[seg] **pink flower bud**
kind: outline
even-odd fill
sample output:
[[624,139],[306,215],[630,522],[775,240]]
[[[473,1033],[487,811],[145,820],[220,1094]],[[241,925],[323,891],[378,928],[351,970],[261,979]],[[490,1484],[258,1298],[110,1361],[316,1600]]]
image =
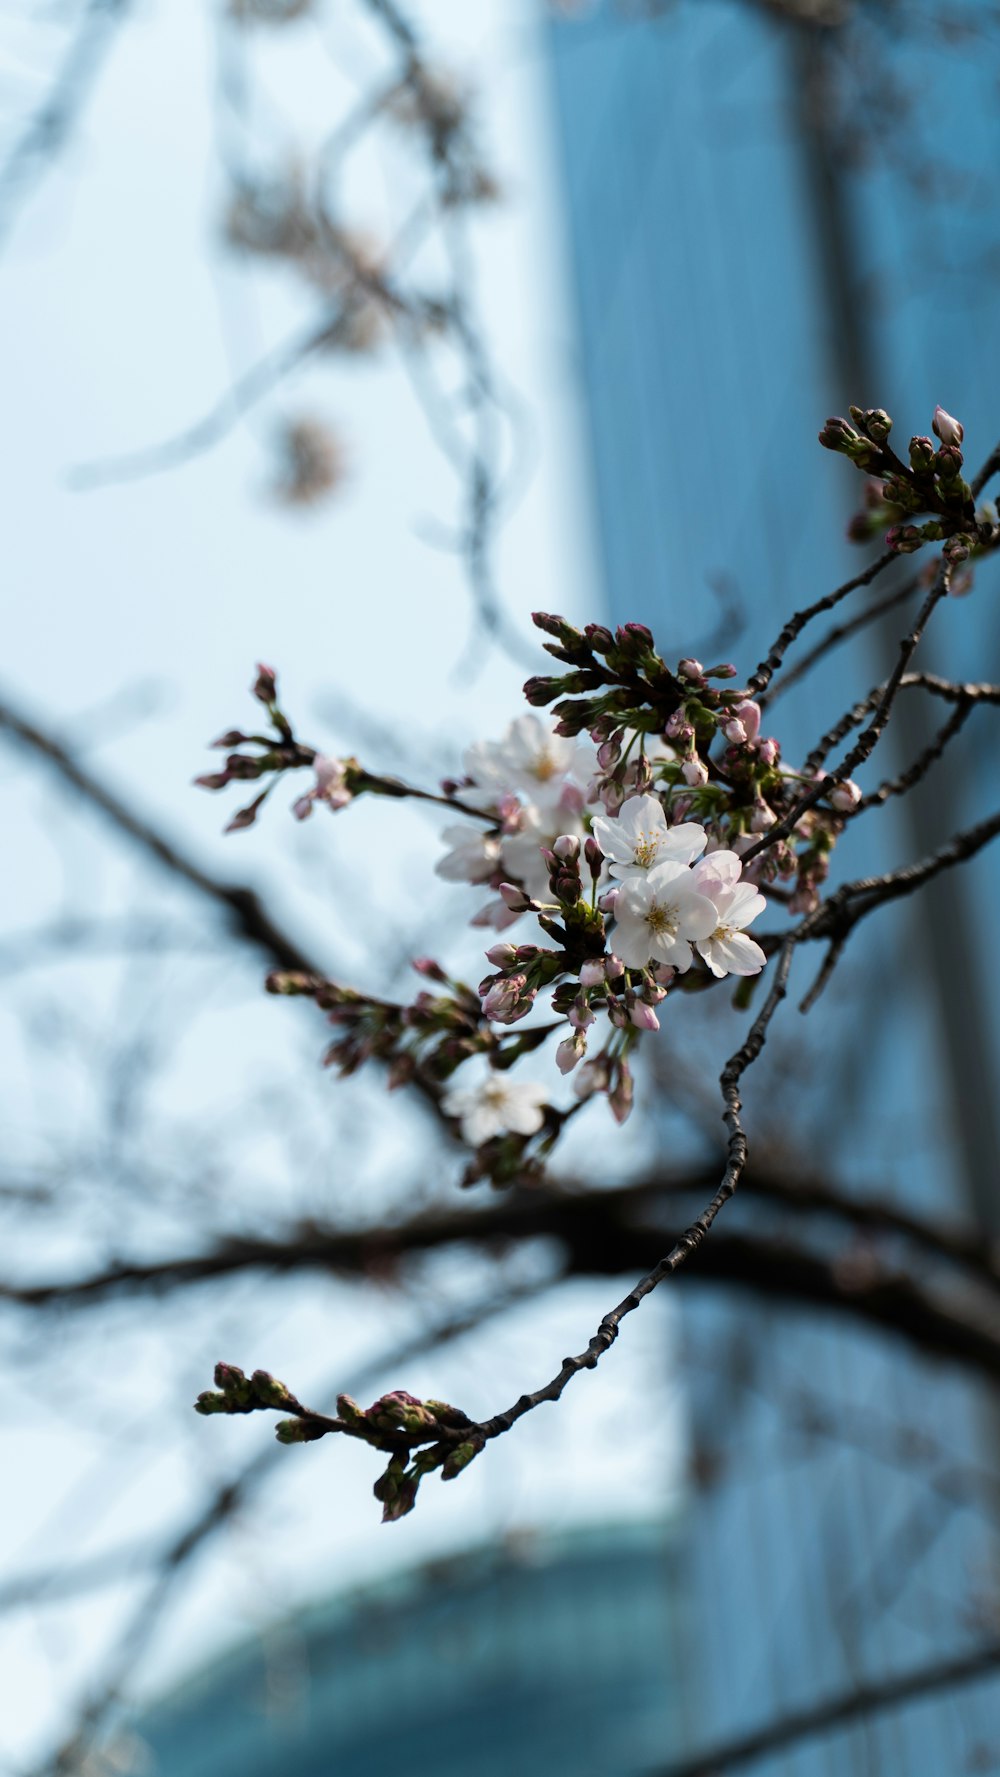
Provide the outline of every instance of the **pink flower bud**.
[[776,824],[777,818],[769,806],[764,801],[756,804],[751,815],[750,826],[751,832],[758,834],[765,832]]
[[555,1057],[557,1066],[563,1075],[567,1074],[573,1070],[586,1052],[586,1042],[582,1036],[578,1035],[563,1040],[557,1047]]
[[596,1021],[596,1015],[587,1003],[578,1000],[571,1005],[567,1015],[570,1024],[576,1032],[584,1030]]
[[527,991],[526,977],[515,974],[495,984],[485,996],[482,1003],[483,1016],[494,1021],[507,1024],[517,1021],[529,1011],[535,997],[535,990]]
[[604,957],[599,959],[589,959],[582,964],[579,973],[580,986],[587,988],[602,984],[606,980],[605,963]]
[[613,915],[620,891],[618,887],[609,890],[598,899],[598,907],[601,912],[607,915]]
[[510,969],[518,959],[516,948],[510,942],[502,942],[494,945],[485,952],[486,957],[497,969],[506,970]]
[[725,737],[732,745],[745,744],[748,738],[747,732],[742,722],[737,718],[733,717],[722,722],[722,730]]
[[631,1112],[633,1103],[634,1085],[631,1073],[626,1062],[623,1058],[619,1063],[618,1077],[608,1099],[610,1109],[617,1123],[624,1124]]
[[655,1012],[652,1007],[640,1001],[636,1001],[631,1008],[629,1015],[633,1026],[642,1031],[654,1031],[659,1030],[660,1024]]
[[579,857],[580,849],[580,840],[576,835],[568,834],[562,834],[554,840],[552,850],[556,857],[563,860],[575,860]]
[[752,742],[756,740],[759,733],[761,716],[760,704],[748,698],[735,707],[735,715],[741,722],[748,740]]
[[838,783],[829,793],[828,799],[832,807],[841,812],[850,812],[857,807],[861,800],[862,793],[859,787],[853,780],[847,779]]
[[609,1082],[609,1072],[607,1062],[602,1056],[583,1064],[577,1075],[574,1089],[578,1098],[585,1099],[597,1092],[606,1090]]
[[674,981],[677,971],[671,964],[658,964],[653,972],[654,977],[664,990],[668,989]]
[[439,983],[446,983],[448,978],[445,972],[435,959],[425,956],[421,956],[411,959],[411,965],[415,971],[426,977]]
[[531,900],[519,886],[503,881],[499,886],[499,893],[506,907],[512,912],[518,913],[530,910],[533,904]]
[[774,766],[780,758],[780,746],[777,740],[771,736],[759,741],[757,747],[757,756],[766,766]]
[[964,436],[964,428],[961,423],[948,414],[941,406],[936,406],[932,423],[932,429],[945,446],[961,446]]
[[700,787],[708,782],[709,774],[707,768],[701,759],[696,756],[687,757],[682,763],[681,770],[685,782],[692,787]]
[[612,738],[602,744],[597,750],[597,761],[601,771],[606,772],[612,770],[619,760],[621,753],[621,747],[617,738]]
[[702,663],[696,659],[689,657],[680,661],[678,665],[678,672],[680,676],[689,679],[701,678],[705,672]]

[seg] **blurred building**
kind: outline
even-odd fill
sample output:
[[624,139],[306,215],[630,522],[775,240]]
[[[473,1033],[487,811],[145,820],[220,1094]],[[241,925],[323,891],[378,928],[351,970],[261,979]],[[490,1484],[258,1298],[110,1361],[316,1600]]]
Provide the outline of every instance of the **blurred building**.
[[530,1539],[449,1559],[306,1611],[213,1664],[138,1724],[142,1768],[159,1777],[285,1777],[393,1777],[402,1770],[451,1777],[550,1777],[557,1771],[580,1777],[638,1777],[676,1754],[686,1732],[677,1547],[663,1526],[632,1525],[565,1538]]
[[[985,458],[994,441],[995,389],[980,376],[981,329],[1000,260],[1000,200],[983,189],[978,170],[1000,159],[996,41],[925,31],[931,9],[848,7],[857,34],[810,29],[778,9],[726,0],[643,6],[606,1],[546,11],[546,36],[563,187],[589,502],[610,615],[649,623],[668,661],[686,653],[755,665],[789,614],[859,569],[843,528],[861,480],[814,442],[824,417],[853,403],[890,408],[904,437],[927,430],[937,401],[964,418],[967,450]],[[713,1300],[685,1293],[694,1455],[687,1629],[703,1745],[955,1652],[980,1626],[997,1544],[971,1493],[941,1497],[940,1476],[995,1465],[997,1424],[971,1386],[844,1322],[731,1295]],[[864,933],[814,1018],[795,1027],[789,1151],[843,1185],[998,1232],[994,1022],[970,938],[996,901],[999,859],[984,858],[940,897]],[[754,1764],[764,1777],[938,1777],[945,1771],[1000,1768],[996,1683],[899,1708]],[[988,809],[989,763],[968,745],[920,808],[897,810],[865,831],[865,855],[845,838],[845,861],[905,862]],[[805,699],[780,702],[771,721],[790,763],[883,669],[888,639],[868,636],[834,658]],[[921,663],[969,675],[996,674],[1000,644],[988,605],[967,603],[941,625]],[[751,1140],[779,1086],[776,1054],[746,1085]],[[950,138],[946,203],[941,133],[919,108],[932,85],[963,120]],[[725,1216],[782,1238],[782,1223],[764,1204],[735,1201]],[[673,1141],[691,1135],[663,1112]]]

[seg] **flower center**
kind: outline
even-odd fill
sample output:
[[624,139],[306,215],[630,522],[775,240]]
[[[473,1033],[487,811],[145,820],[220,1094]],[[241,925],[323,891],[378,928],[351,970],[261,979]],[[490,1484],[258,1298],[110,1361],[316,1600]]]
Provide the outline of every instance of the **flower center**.
[[655,902],[645,915],[647,925],[653,934],[658,935],[665,933],[671,936],[676,936],[678,924],[676,908]]
[[540,782],[546,782],[556,774],[557,767],[554,759],[550,753],[543,752],[538,755],[533,767],[533,774]]
[[634,849],[633,860],[636,865],[642,868],[647,868],[651,866],[656,857],[658,849],[658,838],[646,831],[637,842]]
[[485,1102],[491,1109],[500,1110],[505,1106],[507,1089],[504,1083],[500,1081],[488,1082],[484,1093]]

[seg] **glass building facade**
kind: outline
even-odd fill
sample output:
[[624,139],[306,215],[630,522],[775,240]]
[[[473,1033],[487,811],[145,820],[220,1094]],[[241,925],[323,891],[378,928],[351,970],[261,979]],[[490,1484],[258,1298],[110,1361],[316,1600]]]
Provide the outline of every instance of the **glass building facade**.
[[[984,459],[995,441],[997,379],[980,374],[1000,261],[1000,201],[982,173],[1000,162],[997,35],[926,33],[929,9],[850,6],[852,33],[815,30],[791,12],[729,0],[640,7],[604,0],[590,7],[545,10],[546,41],[563,188],[590,511],[610,617],[647,621],[668,661],[687,653],[754,666],[788,616],[860,567],[843,525],[861,490],[857,474],[814,442],[824,417],[853,403],[890,408],[904,437],[927,430],[938,401],[965,421],[967,455]],[[916,1358],[903,1343],[809,1308],[702,1288],[689,1278],[684,1296],[693,1453],[686,1622],[701,1745],[722,1743],[769,1721],[957,1654],[989,1626],[996,1550],[994,1483],[1000,1422],[969,1380]],[[999,859],[985,855],[941,896],[863,933],[818,1013],[790,1033],[793,1050],[745,1081],[748,1129],[811,1174],[997,1235],[1000,1208],[994,1114],[996,1030],[981,954],[969,946],[1000,891]],[[919,1777],[1000,1768],[1000,1684],[990,1679],[801,1739],[753,1764],[763,1777]],[[998,773],[971,733],[931,797],[844,839],[846,875],[923,855],[937,839],[991,810]],[[890,641],[869,634],[835,656],[806,697],[779,703],[769,723],[793,763],[847,704],[882,676]],[[920,664],[966,677],[997,676],[1000,646],[988,570],[978,597],[949,607]],[[751,1195],[726,1209],[726,1226],[786,1238],[785,1218]],[[928,92],[947,92],[951,130],[926,106]],[[664,1137],[682,1151],[684,1128],[664,1110]],[[742,1024],[720,1013],[718,1056]],[[833,1225],[814,1236],[835,1251]],[[767,1123],[769,1100],[790,1107]],[[865,1265],[861,1244],[843,1262]]]
[[684,1738],[685,1693],[676,1548],[664,1527],[636,1525],[560,1540],[534,1539],[445,1561],[307,1611],[208,1668],[139,1724],[148,1769],[158,1777],[285,1777],[394,1777],[400,1770],[451,1777],[549,1777],[557,1771],[592,1777],[655,1771]]

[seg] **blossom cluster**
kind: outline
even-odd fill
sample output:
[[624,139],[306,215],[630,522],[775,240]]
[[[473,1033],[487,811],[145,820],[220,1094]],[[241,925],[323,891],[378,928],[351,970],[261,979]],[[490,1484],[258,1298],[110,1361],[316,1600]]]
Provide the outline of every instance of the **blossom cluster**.
[[[619,1123],[629,1117],[634,1095],[632,1059],[636,1045],[658,1029],[668,993],[698,991],[734,976],[741,1001],[767,963],[768,947],[749,932],[774,894],[795,914],[813,910],[836,838],[862,798],[853,782],[838,782],[803,810],[797,806],[823,775],[819,757],[795,771],[783,762],[779,740],[762,729],[762,703],[741,688],[732,663],[706,667],[690,656],[667,668],[644,625],[574,627],[561,617],[537,613],[547,649],[567,670],[524,686],[530,710],[513,720],[503,736],[467,748],[462,775],[445,781],[439,794],[374,774],[353,758],[335,759],[302,744],[280,706],[273,669],[260,667],[252,691],[267,712],[270,734],[230,731],[216,744],[228,751],[225,768],[198,781],[215,790],[232,781],[263,779],[266,785],[229,828],[250,826],[274,784],[286,771],[312,770],[313,782],[292,804],[300,820],[321,804],[336,813],[362,794],[418,797],[449,810],[438,875],[486,891],[470,921],[494,934],[485,956],[491,968],[475,991],[429,958],[414,964],[427,983],[406,1005],[299,973],[279,970],[267,982],[273,993],[311,995],[338,1030],[326,1060],[345,1074],[372,1060],[385,1064],[390,1087],[413,1081],[432,1094],[473,1153],[464,1182],[487,1176],[495,1185],[536,1176],[569,1118],[600,1094]],[[518,1064],[552,1038],[557,1072],[572,1077],[571,1102],[560,1107],[541,1083],[521,1077]],[[519,943],[512,927],[530,918],[534,928]],[[552,720],[537,712],[552,703]]]

